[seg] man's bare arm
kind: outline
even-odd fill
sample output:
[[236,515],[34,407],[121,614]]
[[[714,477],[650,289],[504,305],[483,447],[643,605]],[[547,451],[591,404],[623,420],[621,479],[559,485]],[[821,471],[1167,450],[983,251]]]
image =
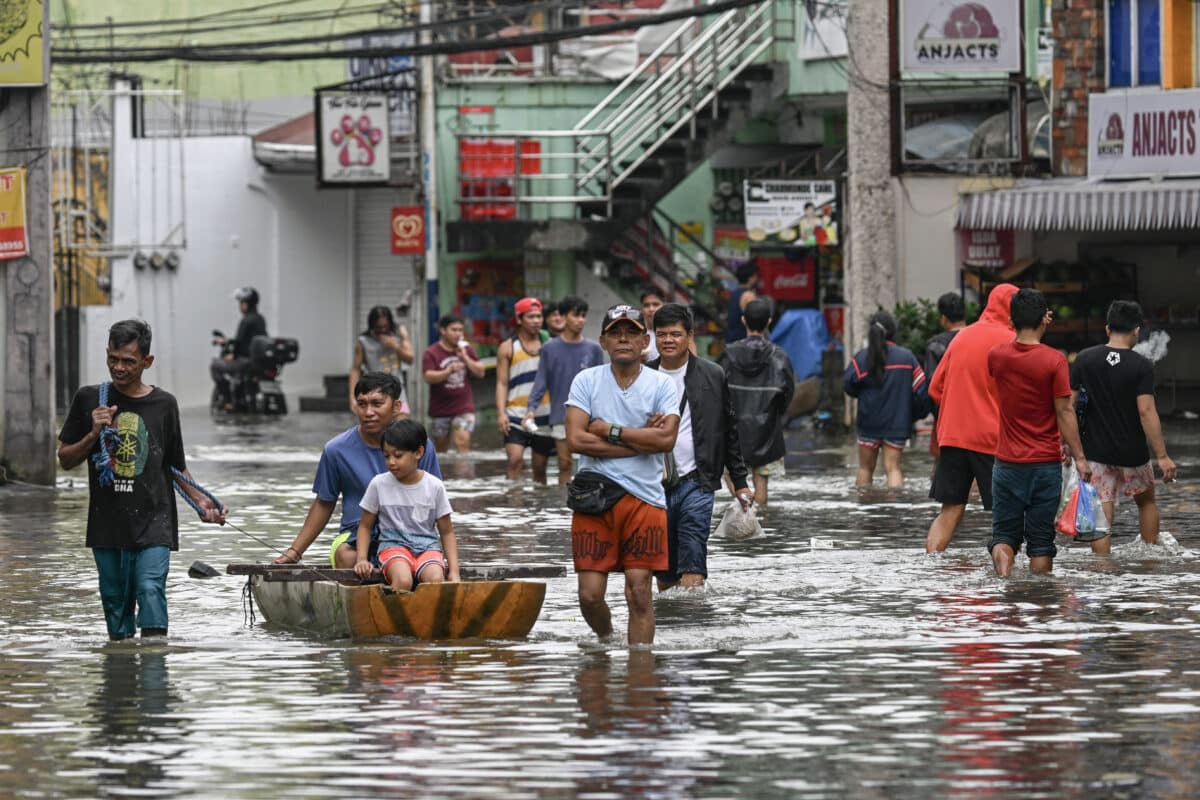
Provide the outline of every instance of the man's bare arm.
[[329,521],[335,508],[336,502],[325,501],[318,497],[314,499],[299,532],[293,542],[281,557],[276,559],[275,563],[291,563],[295,561],[299,561],[303,554],[319,535]]
[[1174,462],[1168,457],[1162,432],[1161,422],[1157,412],[1154,395],[1137,395],[1137,405],[1141,424],[1148,443],[1162,473],[1164,482],[1172,482],[1176,480],[1177,474],[1177,468]]

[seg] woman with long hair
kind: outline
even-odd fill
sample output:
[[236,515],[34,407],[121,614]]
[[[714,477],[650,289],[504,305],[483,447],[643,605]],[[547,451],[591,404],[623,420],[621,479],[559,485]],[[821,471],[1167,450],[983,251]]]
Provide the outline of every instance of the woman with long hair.
[[847,394],[858,399],[856,422],[858,450],[857,487],[871,485],[879,453],[882,448],[888,488],[903,487],[902,453],[911,433],[913,421],[928,413],[928,381],[920,364],[912,352],[894,343],[897,325],[891,314],[881,310],[870,316],[866,348],[855,355],[845,372],[844,389]]
[[352,411],[355,406],[354,388],[363,372],[382,371],[393,375],[400,380],[402,389],[400,412],[406,415],[411,413],[407,397],[407,386],[405,364],[413,364],[414,352],[408,333],[404,327],[397,325],[391,310],[387,306],[379,305],[370,309],[367,320],[367,329],[356,338],[352,364],[349,375],[350,404]]

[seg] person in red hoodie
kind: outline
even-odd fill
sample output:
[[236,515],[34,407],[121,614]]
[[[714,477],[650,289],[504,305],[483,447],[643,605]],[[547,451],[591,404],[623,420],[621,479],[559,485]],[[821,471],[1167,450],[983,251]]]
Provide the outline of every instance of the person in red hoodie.
[[985,511],[992,508],[992,468],[998,443],[999,417],[995,384],[987,371],[988,354],[994,346],[1013,341],[1015,334],[1010,322],[1010,300],[1018,290],[1016,286],[1005,283],[992,288],[985,309],[979,320],[958,332],[947,349],[932,378],[928,394],[938,406],[937,432],[940,453],[929,496],[943,505],[930,527],[926,542],[926,552],[941,552],[947,548],[963,518],[972,483],[977,483]]

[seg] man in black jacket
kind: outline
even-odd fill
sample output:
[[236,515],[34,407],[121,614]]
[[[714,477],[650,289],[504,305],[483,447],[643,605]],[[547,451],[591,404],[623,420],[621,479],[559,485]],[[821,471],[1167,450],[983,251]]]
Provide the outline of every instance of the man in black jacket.
[[758,298],[746,305],[742,318],[749,334],[744,340],[730,344],[716,362],[725,370],[737,419],[743,457],[753,475],[755,504],[766,506],[769,476],[782,477],[785,451],[783,432],[784,416],[790,404],[795,387],[793,368],[785,350],[767,340],[766,336],[771,320],[770,300]]
[[656,573],[659,590],[663,591],[676,585],[691,588],[702,587],[707,576],[707,545],[712,519],[715,492],[721,485],[723,472],[728,471],[739,501],[747,508],[752,504],[752,493],[747,487],[747,469],[743,461],[729,388],[722,370],[714,364],[691,354],[694,325],[690,311],[680,304],[670,303],[660,307],[653,318],[660,357],[647,365],[673,378],[680,398],[680,421],[675,446],[667,461],[664,478],[667,500],[669,566],[667,571]]
[[[227,374],[239,375],[250,370],[251,363],[251,343],[256,336],[268,336],[265,319],[258,311],[259,297],[258,292],[252,287],[242,287],[235,292],[233,296],[238,303],[242,315],[234,339],[216,338],[213,343],[220,345],[226,351],[222,357],[215,359],[210,366],[210,374],[219,391],[224,395],[229,390],[223,376]],[[232,403],[233,398],[222,396],[222,401],[227,404]]]

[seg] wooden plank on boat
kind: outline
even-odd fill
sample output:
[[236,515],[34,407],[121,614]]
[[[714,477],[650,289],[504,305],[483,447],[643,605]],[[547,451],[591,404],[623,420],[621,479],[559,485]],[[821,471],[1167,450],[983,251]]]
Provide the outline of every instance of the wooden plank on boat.
[[[262,575],[267,582],[297,582],[330,581],[348,584],[356,584],[378,582],[383,578],[377,571],[366,581],[359,578],[353,569],[339,569],[299,564],[228,564],[225,572],[230,575]],[[566,568],[561,565],[547,564],[511,565],[489,564],[460,567],[461,578],[470,581],[491,581],[553,578],[566,575]]]
[[521,581],[470,581],[456,583],[424,584],[407,593],[395,593],[382,586],[338,586],[351,636],[362,638],[395,635],[434,640],[469,638],[524,638],[532,628],[542,607],[546,590],[545,583]]

